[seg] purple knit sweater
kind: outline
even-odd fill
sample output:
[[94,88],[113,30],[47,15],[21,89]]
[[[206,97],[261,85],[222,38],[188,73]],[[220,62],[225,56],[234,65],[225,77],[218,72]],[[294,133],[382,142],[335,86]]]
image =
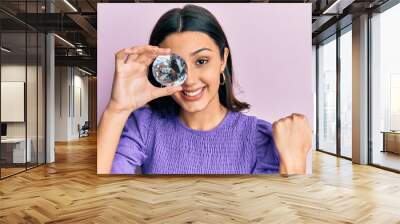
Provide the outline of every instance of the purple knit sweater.
[[132,113],[125,124],[113,162],[111,174],[134,174],[136,166],[141,166],[143,174],[244,174],[275,173],[279,172],[279,157],[272,136],[271,124],[255,117],[246,115],[240,112],[229,112],[218,126],[208,131],[203,131],[191,129],[181,122],[178,116],[162,117],[156,112],[147,107],[142,107]]

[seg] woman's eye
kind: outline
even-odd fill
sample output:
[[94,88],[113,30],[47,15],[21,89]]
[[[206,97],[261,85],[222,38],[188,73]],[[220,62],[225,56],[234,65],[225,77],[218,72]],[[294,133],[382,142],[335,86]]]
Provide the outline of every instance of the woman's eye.
[[205,59],[200,59],[196,61],[196,64],[200,65],[205,64],[209,61]]

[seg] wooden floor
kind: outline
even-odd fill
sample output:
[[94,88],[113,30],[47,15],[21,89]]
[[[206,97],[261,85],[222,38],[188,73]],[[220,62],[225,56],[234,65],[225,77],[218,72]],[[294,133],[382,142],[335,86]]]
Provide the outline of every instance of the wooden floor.
[[400,175],[373,167],[354,165],[349,161],[318,152],[314,153],[313,174],[310,178],[297,176],[286,178],[272,175],[220,176],[96,176],[96,139],[91,137],[84,140],[56,145],[56,163],[39,167],[0,181],[0,223],[173,223],[382,223],[400,223]]
[[387,167],[398,170],[400,170],[400,154],[396,154],[391,152],[388,152],[374,151],[373,157],[372,159],[374,164],[375,164]]
[[5,167],[1,168],[1,178],[5,177],[21,172],[26,170],[26,168],[25,167],[21,168],[3,168]]
[[18,164],[18,167],[8,167],[6,168],[2,167],[0,171],[1,172],[1,176],[0,177],[3,178],[16,174],[20,172],[26,171],[27,169],[31,169],[37,167],[37,164],[35,163],[27,163],[26,167],[25,168],[25,164]]

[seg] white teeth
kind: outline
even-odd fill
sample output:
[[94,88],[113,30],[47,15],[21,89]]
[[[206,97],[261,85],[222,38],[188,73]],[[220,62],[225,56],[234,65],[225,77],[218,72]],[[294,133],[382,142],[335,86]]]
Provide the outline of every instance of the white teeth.
[[190,96],[195,96],[201,92],[203,88],[200,89],[199,89],[196,91],[192,92],[184,91],[184,94]]

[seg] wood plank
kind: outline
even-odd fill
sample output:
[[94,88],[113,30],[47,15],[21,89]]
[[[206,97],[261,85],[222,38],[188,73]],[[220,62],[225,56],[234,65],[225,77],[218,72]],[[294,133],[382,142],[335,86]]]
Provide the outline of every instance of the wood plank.
[[122,175],[102,176],[96,175],[96,136],[79,139],[81,140],[56,144],[56,163],[42,166],[0,181],[0,223],[127,223],[400,223],[400,175],[373,167],[353,164],[349,161],[318,152],[313,153],[313,175],[308,177],[304,176],[281,177],[277,175],[260,175],[198,176],[194,175],[178,176],[132,176]]

